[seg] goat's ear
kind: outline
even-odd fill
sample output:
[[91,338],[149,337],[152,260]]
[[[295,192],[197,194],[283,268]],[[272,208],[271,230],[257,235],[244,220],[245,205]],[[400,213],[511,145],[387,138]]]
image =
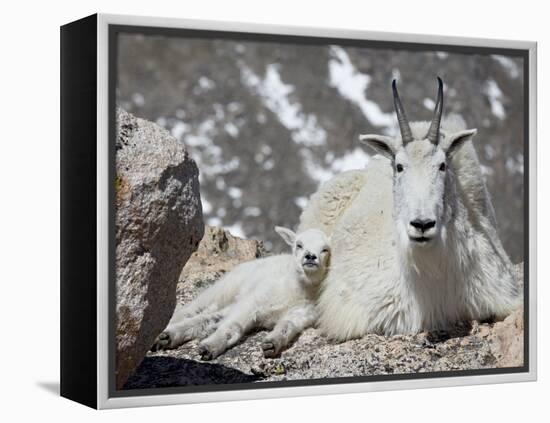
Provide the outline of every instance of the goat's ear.
[[446,137],[442,138],[441,143],[441,147],[445,152],[448,156],[452,156],[466,141],[472,140],[473,136],[477,133],[477,129],[467,129],[451,134]]
[[364,144],[370,147],[378,153],[392,160],[394,159],[397,149],[397,144],[396,140],[390,137],[381,135],[371,134],[368,134],[359,136],[359,141]]
[[289,246],[293,247],[295,242],[296,236],[296,235],[292,230],[279,226],[275,226],[275,230],[283,239]]

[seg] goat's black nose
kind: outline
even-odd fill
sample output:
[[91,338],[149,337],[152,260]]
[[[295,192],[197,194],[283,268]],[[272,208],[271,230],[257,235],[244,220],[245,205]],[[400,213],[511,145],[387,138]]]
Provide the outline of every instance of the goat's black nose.
[[410,225],[414,227],[422,232],[424,232],[434,227],[436,223],[434,220],[426,219],[417,219],[410,222]]
[[316,255],[308,252],[305,255],[305,259],[308,260],[314,260],[316,259]]

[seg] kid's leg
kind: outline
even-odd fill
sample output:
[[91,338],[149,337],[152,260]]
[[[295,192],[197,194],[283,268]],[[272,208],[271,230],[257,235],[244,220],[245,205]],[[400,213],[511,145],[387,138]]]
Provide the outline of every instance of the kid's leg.
[[169,324],[167,328],[159,335],[152,348],[152,351],[175,348],[193,339],[203,338],[211,334],[216,328],[219,322],[227,313],[228,309],[226,308],[221,310],[212,312],[206,312],[176,323]]
[[304,306],[300,306],[290,309],[277,323],[272,331],[266,336],[261,345],[265,358],[271,358],[276,356],[292,342],[292,340],[304,330],[314,324],[316,319],[316,313],[313,305],[308,305]]
[[256,321],[254,310],[239,304],[235,304],[225,319],[222,320],[215,332],[205,339],[199,345],[199,352],[202,360],[210,360],[215,358],[236,344],[254,325]]

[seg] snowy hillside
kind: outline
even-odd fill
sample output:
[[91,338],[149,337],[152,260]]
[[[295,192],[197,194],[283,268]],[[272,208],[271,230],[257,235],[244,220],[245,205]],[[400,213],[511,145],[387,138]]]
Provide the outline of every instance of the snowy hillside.
[[187,146],[199,166],[203,210],[207,224],[223,226],[236,235],[263,239],[276,251],[283,247],[273,229],[274,224],[295,226],[308,197],[324,181],[345,170],[365,167],[370,155],[356,142],[360,133],[374,132],[392,134],[397,131],[390,89],[391,78],[399,78],[401,95],[411,120],[431,119],[436,89],[435,76],[440,75],[446,83],[445,113],[458,115],[471,127],[478,127],[477,149],[494,203],[503,242],[515,263],[523,260],[523,71],[521,59],[502,56],[475,56],[444,52],[414,52],[333,46],[295,45],[242,41],[187,39],[122,35],[120,39],[118,103],[135,115],[155,121],[168,129]]

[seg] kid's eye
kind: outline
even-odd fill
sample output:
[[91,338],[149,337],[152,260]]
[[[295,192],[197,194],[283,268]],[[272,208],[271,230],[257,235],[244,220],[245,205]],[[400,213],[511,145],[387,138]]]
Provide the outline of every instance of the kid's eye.
[[330,251],[326,248],[321,251],[323,253],[327,253]]
[[444,162],[440,164],[439,169],[441,171],[445,171],[446,169],[446,165]]
[[396,167],[397,172],[402,172],[403,170],[403,165],[401,164],[397,164]]
[[299,243],[299,244],[296,245],[297,250],[298,249],[302,249],[303,247],[303,245]]

